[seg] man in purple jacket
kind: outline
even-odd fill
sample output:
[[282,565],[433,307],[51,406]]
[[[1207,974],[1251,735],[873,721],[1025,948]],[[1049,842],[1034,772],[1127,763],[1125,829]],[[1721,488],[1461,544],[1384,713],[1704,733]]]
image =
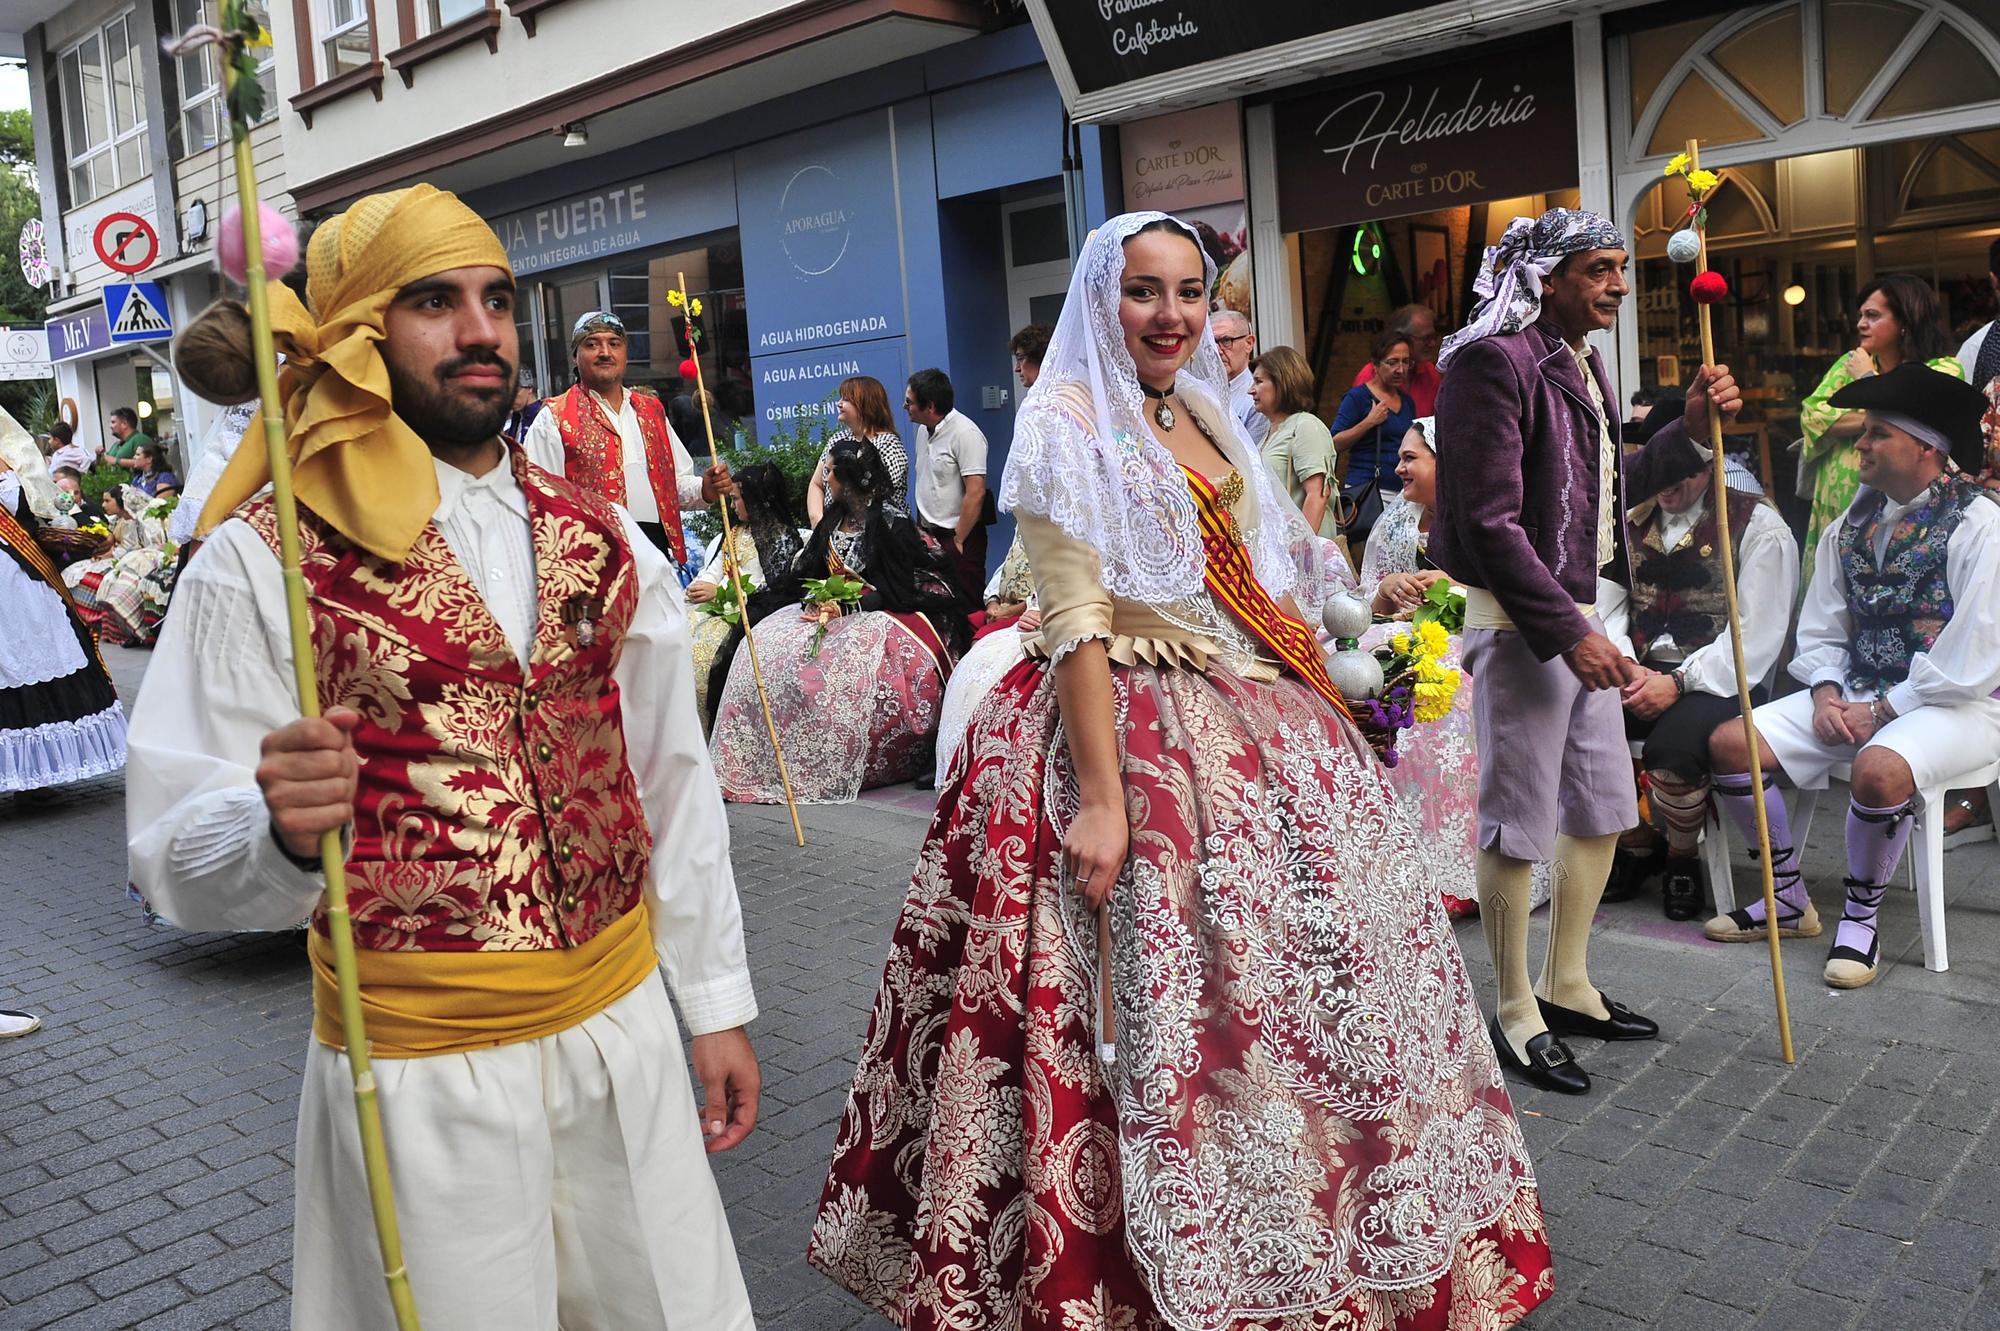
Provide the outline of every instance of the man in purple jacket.
[[[1636,795],[1622,721],[1621,690],[1643,676],[1608,640],[1592,609],[1599,570],[1620,565],[1627,494],[1649,496],[1699,470],[1709,455],[1699,444],[1711,406],[1727,415],[1740,408],[1740,395],[1725,366],[1704,367],[1687,396],[1686,415],[1621,462],[1609,381],[1586,336],[1611,327],[1626,294],[1627,245],[1615,225],[1594,214],[1558,208],[1510,223],[1499,244],[1489,248],[1475,289],[1482,298],[1466,327],[1446,341],[1439,365],[1449,367],[1437,406],[1441,461],[1430,557],[1468,590],[1464,662],[1472,678],[1480,769],[1477,878],[1481,912],[1500,988],[1491,1031],[1500,1061],[1543,1088],[1581,1095],[1591,1084],[1560,1036],[1630,1039],[1656,1038],[1657,1024],[1604,997],[1587,976],[1587,938],[1620,834],[1637,823]],[[1532,864],[1557,861],[1548,952],[1539,986],[1528,984],[1526,947]]]

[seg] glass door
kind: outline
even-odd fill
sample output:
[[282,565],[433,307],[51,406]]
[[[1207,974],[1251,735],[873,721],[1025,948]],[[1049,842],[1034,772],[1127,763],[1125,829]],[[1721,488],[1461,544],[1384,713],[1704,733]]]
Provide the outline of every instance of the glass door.
[[542,328],[542,349],[549,382],[541,386],[544,396],[550,396],[565,389],[576,380],[570,349],[570,333],[577,320],[587,313],[608,308],[602,272],[574,279],[541,282],[538,287]]

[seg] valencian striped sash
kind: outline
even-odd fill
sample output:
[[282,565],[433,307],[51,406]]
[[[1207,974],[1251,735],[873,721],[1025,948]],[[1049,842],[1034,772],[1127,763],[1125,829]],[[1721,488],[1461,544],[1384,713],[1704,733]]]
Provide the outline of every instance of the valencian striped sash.
[[1233,519],[1212,482],[1196,471],[1182,467],[1196,503],[1205,556],[1205,583],[1211,595],[1286,666],[1313,688],[1351,723],[1355,718],[1329,675],[1315,635],[1301,622],[1284,611],[1256,578],[1247,552],[1235,537]]

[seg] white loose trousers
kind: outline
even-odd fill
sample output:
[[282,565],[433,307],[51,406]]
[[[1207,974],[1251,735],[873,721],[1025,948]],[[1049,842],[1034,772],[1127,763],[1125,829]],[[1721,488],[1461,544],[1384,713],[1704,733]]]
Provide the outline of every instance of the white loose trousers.
[[[657,976],[576,1027],[541,1039],[461,1054],[374,1061],[410,1283],[425,1331],[750,1331],[754,1323],[723,1208],[702,1144],[696,1105],[666,989]],[[314,1041],[308,1056],[298,1135],[293,1331],[386,1331],[393,1326],[363,1164],[347,1056]]]

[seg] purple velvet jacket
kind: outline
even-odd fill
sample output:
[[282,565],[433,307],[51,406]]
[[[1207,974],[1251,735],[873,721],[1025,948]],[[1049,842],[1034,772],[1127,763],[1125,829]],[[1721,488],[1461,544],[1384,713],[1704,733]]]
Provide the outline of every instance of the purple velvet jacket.
[[[1596,601],[1599,476],[1599,419],[1576,359],[1547,317],[1519,333],[1491,336],[1461,348],[1444,378],[1436,407],[1440,452],[1430,559],[1456,580],[1491,592],[1539,660],[1551,660],[1576,645],[1592,630],[1576,606]],[[1617,490],[1619,512],[1696,472],[1704,465],[1678,420],[1661,430],[1638,453],[1624,456]],[[1607,405],[1615,412],[1617,400],[1594,350],[1589,360]],[[1622,555],[1625,539],[1623,522],[1613,524]]]

